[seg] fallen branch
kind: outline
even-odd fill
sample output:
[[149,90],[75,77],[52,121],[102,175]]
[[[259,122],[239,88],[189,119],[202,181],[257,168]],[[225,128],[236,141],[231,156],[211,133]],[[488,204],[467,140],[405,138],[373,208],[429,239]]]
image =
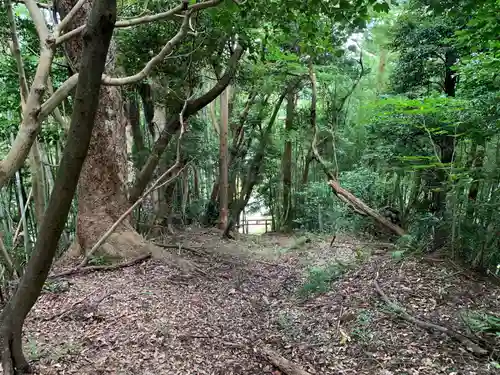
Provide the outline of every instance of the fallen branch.
[[66,271],[60,272],[62,273],[53,274],[48,277],[49,279],[53,279],[66,276],[70,276],[78,274],[84,274],[96,271],[110,271],[128,267],[135,265],[141,262],[150,258],[152,254],[147,254],[140,256],[129,261],[117,264],[111,265],[102,265],[82,267],[76,267]]
[[406,234],[405,230],[398,226],[394,224],[390,221],[371,208],[358,198],[348,191],[340,186],[339,181],[332,179],[328,183],[332,189],[335,195],[343,198],[348,201],[356,212],[369,216],[376,220],[376,221],[396,234],[400,236],[404,236]]
[[[337,178],[338,170],[331,171],[327,163],[321,156],[317,147],[317,132],[318,134],[316,107],[317,105],[317,84],[312,59],[309,62],[309,77],[311,84],[312,93],[311,97],[310,116],[311,129],[313,133],[313,137],[311,145],[312,155],[322,168],[329,181],[328,183],[332,189],[334,194],[342,201],[348,205],[353,211],[363,216],[370,216],[382,225],[398,235],[403,237],[406,233],[405,230],[389,221],[358,198],[348,191],[342,188],[339,183]],[[341,101],[341,109],[344,104],[346,99],[350,96],[364,74],[364,69],[362,61],[362,55],[359,61],[361,68],[361,73],[349,92]]]
[[307,372],[300,366],[283,357],[276,352],[268,348],[256,348],[255,351],[262,355],[265,359],[278,368],[284,373],[288,375],[311,375],[311,373]]
[[378,272],[373,282],[377,292],[389,308],[400,318],[417,326],[426,330],[441,332],[447,335],[462,345],[470,352],[478,356],[487,356],[492,351],[483,348],[476,343],[470,338],[460,333],[443,326],[421,320],[411,315],[402,307],[390,300],[388,296],[384,292],[379,285],[377,281],[378,277]]
[[330,243],[330,247],[333,247],[333,245],[336,239],[336,235],[335,234],[332,238],[331,242]]

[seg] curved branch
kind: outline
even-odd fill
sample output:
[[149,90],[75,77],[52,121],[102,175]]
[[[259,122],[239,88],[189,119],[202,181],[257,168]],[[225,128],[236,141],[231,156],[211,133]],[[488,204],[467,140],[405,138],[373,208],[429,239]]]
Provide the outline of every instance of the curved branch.
[[[102,85],[118,86],[136,83],[143,79],[162,61],[185,36],[189,29],[189,19],[191,15],[187,14],[184,19],[182,24],[179,30],[175,36],[167,42],[160,52],[149,61],[141,71],[131,76],[117,78],[106,75],[102,75]],[[49,98],[41,107],[39,118],[41,120],[45,119],[69,94],[75,87],[78,81],[78,72],[64,82]]]
[[[167,11],[161,13],[124,20],[117,21],[115,28],[126,28],[156,21],[165,20],[172,18],[186,9],[183,3]],[[219,5],[223,0],[210,0],[204,2],[190,5],[187,10],[192,13]],[[64,34],[56,39],[56,44],[60,44],[81,33],[84,29],[86,25],[82,25]]]
[[176,35],[169,40],[157,55],[152,58],[145,66],[141,71],[131,76],[120,78],[103,77],[103,84],[113,86],[117,86],[135,83],[143,79],[163,60],[186,35],[189,29],[189,24],[191,16],[191,12],[185,15],[185,16],[181,26],[179,30]]
[[[133,186],[130,191],[129,202],[133,203],[141,196],[152,176],[160,158],[165,149],[168,145],[172,137],[180,128],[179,116],[175,115],[168,122],[160,134],[152,149],[150,156],[139,173]],[[238,62],[244,51],[244,47],[238,45],[235,50],[228,63],[225,73],[211,89],[201,96],[193,100],[188,101],[183,115],[185,119],[194,114],[201,109],[217,98],[225,88],[229,85],[237,70]]]

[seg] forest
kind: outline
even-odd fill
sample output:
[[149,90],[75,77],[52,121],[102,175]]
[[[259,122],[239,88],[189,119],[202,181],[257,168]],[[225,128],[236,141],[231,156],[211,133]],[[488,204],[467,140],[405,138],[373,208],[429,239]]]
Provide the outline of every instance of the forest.
[[500,0],[97,0],[1,0],[0,29],[0,346],[2,374],[259,374],[282,375],[345,374],[387,375],[398,374],[499,374],[500,364]]

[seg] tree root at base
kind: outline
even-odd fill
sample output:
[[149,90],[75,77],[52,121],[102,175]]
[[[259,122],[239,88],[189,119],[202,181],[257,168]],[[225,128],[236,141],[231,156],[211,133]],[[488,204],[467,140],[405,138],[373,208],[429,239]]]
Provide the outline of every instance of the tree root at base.
[[483,348],[471,338],[464,335],[449,328],[416,318],[410,314],[402,307],[389,299],[389,298],[381,288],[377,281],[378,277],[378,272],[373,282],[377,292],[386,305],[391,309],[396,316],[421,328],[432,331],[443,333],[463,346],[468,351],[476,356],[483,357],[491,354],[492,350]]
[[[22,350],[22,337],[21,328],[17,329],[12,327],[8,328],[4,326],[2,329],[1,339],[2,355],[2,368],[5,375],[27,374],[32,373],[32,369],[26,359]],[[11,319],[7,315],[4,319]]]

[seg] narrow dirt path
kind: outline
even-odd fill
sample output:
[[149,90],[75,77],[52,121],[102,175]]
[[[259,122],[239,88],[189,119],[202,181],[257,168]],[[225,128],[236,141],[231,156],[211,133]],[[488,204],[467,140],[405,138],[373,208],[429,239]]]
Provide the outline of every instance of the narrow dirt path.
[[[461,276],[431,268],[426,270],[416,260],[396,264],[386,257],[379,257],[342,275],[326,293],[302,298],[305,283],[316,283],[313,271],[332,263],[332,252],[327,241],[316,240],[294,249],[294,239],[272,236],[250,237],[238,242],[222,242],[212,233],[190,234],[176,239],[186,245],[202,247],[208,254],[201,256],[181,251],[180,256],[188,258],[203,272],[184,276],[158,259],[118,271],[77,276],[50,284],[30,315],[26,327],[26,350],[41,374],[272,374],[275,369],[252,349],[267,345],[313,374],[494,374],[488,360],[478,360],[445,337],[437,337],[404,323],[397,323],[384,312],[371,284],[376,271],[380,271],[380,283],[387,293],[412,309],[433,319],[453,319],[453,309],[462,305],[472,306],[467,298],[476,298],[475,303],[491,309],[500,307],[498,290],[490,290],[488,285],[460,279],[467,287],[476,288],[472,296],[460,296],[455,286]],[[336,255],[346,260],[354,256],[362,244],[349,239],[339,240]]]

